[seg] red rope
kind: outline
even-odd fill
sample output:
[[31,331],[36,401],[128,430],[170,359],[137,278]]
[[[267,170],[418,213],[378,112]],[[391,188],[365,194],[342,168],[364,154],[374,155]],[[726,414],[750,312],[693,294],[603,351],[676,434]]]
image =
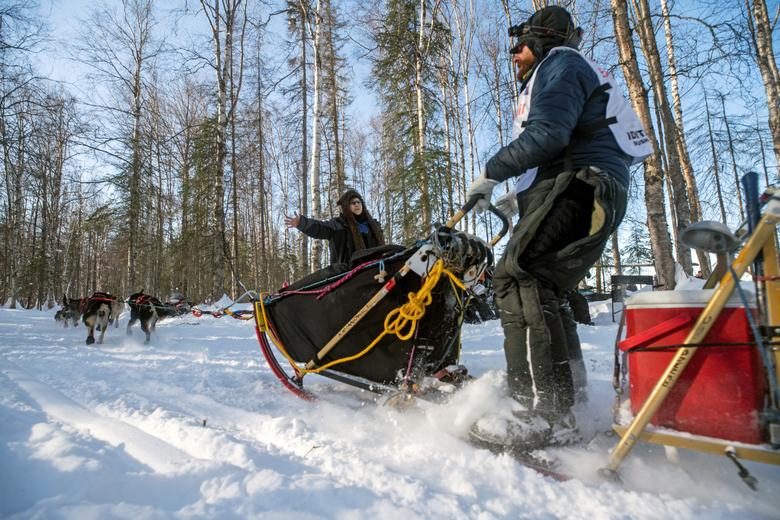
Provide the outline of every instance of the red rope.
[[280,294],[281,296],[288,295],[317,295],[318,300],[334,290],[352,278],[365,267],[376,262],[376,260],[372,260],[359,265],[348,272],[345,276],[321,289],[305,291],[303,290],[298,290],[286,291]]

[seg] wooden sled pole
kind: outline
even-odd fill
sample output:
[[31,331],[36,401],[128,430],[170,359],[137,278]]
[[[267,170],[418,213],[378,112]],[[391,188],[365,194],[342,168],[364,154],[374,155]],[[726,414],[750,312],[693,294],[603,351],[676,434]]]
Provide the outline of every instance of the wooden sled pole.
[[[326,344],[316,355],[317,361],[321,361],[336,345],[341,339],[353,329],[356,324],[388,294],[401,278],[403,278],[411,269],[410,264],[405,264],[400,271],[389,280],[384,285]],[[305,369],[309,370],[316,368],[317,364],[314,359],[306,364]]]

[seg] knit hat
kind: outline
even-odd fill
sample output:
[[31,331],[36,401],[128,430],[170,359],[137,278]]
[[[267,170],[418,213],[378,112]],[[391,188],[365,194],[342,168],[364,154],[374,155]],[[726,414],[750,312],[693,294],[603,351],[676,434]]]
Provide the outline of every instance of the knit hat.
[[522,45],[527,45],[539,61],[554,47],[563,46],[578,48],[582,37],[582,29],[577,27],[570,13],[564,8],[557,6],[549,6],[534,12],[526,22],[510,28],[510,36],[517,38],[515,45],[510,49],[510,53],[519,51]]

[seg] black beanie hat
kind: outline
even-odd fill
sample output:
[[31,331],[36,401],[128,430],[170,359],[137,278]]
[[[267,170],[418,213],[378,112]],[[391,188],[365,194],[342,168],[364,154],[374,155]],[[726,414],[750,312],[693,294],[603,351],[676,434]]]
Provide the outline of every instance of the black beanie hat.
[[552,48],[560,46],[569,46],[577,49],[581,41],[581,30],[575,26],[573,18],[567,10],[559,6],[549,6],[534,12],[523,26],[523,34],[519,36],[518,43],[527,45],[538,59],[543,58]]

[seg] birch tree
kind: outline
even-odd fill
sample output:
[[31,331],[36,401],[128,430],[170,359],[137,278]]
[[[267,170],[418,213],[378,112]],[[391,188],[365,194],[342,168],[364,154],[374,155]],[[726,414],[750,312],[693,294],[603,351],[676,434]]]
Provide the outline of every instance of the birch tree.
[[[104,101],[98,108],[118,116],[117,128],[106,128],[109,134],[120,134],[115,137],[108,136],[107,144],[117,139],[128,150],[129,156],[124,158],[127,172],[127,219],[128,233],[126,251],[126,278],[124,286],[128,291],[138,288],[138,261],[142,238],[141,220],[142,204],[142,171],[145,159],[141,134],[145,106],[144,91],[144,75],[148,73],[151,62],[160,52],[162,43],[154,39],[153,31],[156,24],[151,0],[122,0],[119,11],[103,8],[95,9],[84,23],[80,42],[75,46],[80,60],[92,69],[94,78],[110,83],[118,92],[118,99],[130,99],[130,107]],[[100,150],[117,158],[125,155],[124,151],[104,148]],[[130,117],[130,135],[125,135],[122,123],[128,113]]]
[[646,89],[637,62],[634,44],[629,22],[627,0],[611,0],[613,11],[613,20],[619,57],[633,107],[642,122],[653,149],[653,154],[644,161],[644,171],[645,190],[644,197],[647,215],[647,219],[656,270],[660,285],[668,289],[674,288],[675,280],[675,272],[671,240],[669,236],[664,204],[663,185],[663,171],[658,143],[653,126]]
[[722,186],[720,178],[720,168],[714,140],[714,134],[711,121],[712,119],[706,89],[703,94],[705,105],[705,116],[708,131],[707,134],[710,147],[712,161],[711,165],[714,176],[718,205],[720,212],[721,222],[727,226],[727,217],[722,190]]
[[209,25],[214,54],[214,58],[209,64],[215,73],[216,87],[216,169],[212,181],[212,196],[209,227],[212,233],[211,248],[212,295],[217,299],[221,296],[225,288],[226,251],[227,247],[224,195],[225,163],[227,156],[227,144],[228,126],[232,124],[238,100],[241,82],[242,66],[238,70],[239,78],[234,77],[235,35],[239,30],[239,61],[243,62],[243,41],[246,19],[244,0],[200,0],[201,9]]
[[[320,170],[321,147],[320,142],[321,108],[321,54],[322,18],[320,12],[320,0],[316,0],[313,11],[309,13],[301,2],[301,6],[307,30],[312,43],[313,54],[312,87],[313,105],[311,115],[312,120],[311,155],[309,162],[309,183],[311,216],[316,219],[321,217],[321,193]],[[315,269],[321,268],[322,246],[321,241],[314,241],[311,250],[310,264]]]
[[[308,14],[310,10],[309,0],[287,0],[287,17],[288,31],[298,39],[300,55],[294,63],[299,72],[297,93],[299,97],[301,112],[301,121],[300,160],[299,164],[300,170],[300,191],[299,206],[302,214],[309,215],[309,201],[308,162],[309,158],[308,145],[308,83],[307,72],[309,64],[308,59]],[[302,273],[310,273],[310,261],[308,243],[308,237],[302,233],[300,239],[300,256],[302,260]]]
[[[661,0],[661,4],[668,64],[668,70],[674,115],[673,136],[683,175],[690,209],[691,221],[698,222],[702,220],[702,214],[695,174],[688,149],[685,135],[682,103],[680,93],[674,42],[669,8],[667,0]],[[709,276],[711,268],[708,253],[697,249],[696,253],[702,273],[705,277]]]
[[674,205],[676,221],[674,228],[674,233],[677,255],[677,260],[687,274],[692,275],[692,268],[690,251],[679,239],[682,231],[690,225],[691,221],[688,192],[681,170],[681,162],[679,140],[677,136],[678,130],[673,118],[669,104],[666,86],[664,81],[663,70],[657,45],[648,0],[633,0],[637,16],[637,26],[643,52],[647,62],[654,96],[654,100],[657,107],[660,122],[658,130],[664,139],[664,150],[667,158],[666,165],[666,170],[672,195],[670,202]]
[[744,0],[748,13],[748,24],[754,57],[759,69],[764,85],[769,113],[768,121],[771,132],[776,162],[780,166],[780,76],[774,51],[773,33],[778,17],[778,12],[774,16],[774,20],[770,19],[768,8],[765,0]]

